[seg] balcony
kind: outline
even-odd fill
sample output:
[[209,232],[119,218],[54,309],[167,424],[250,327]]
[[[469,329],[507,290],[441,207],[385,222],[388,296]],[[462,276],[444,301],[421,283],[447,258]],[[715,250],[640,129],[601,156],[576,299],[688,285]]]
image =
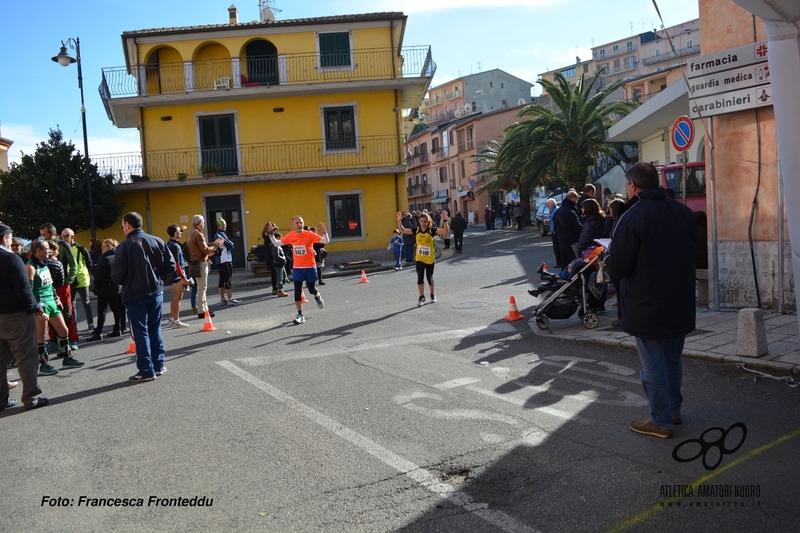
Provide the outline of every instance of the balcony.
[[409,167],[414,167],[421,164],[428,163],[429,159],[429,153],[418,154],[413,154]]
[[399,80],[386,88],[404,88],[402,107],[417,107],[436,70],[436,64],[432,59],[430,47],[405,47],[399,56],[391,48],[381,49],[356,50],[333,57],[314,53],[290,53],[264,57],[243,59],[237,58],[103,68],[99,91],[110,120],[122,127],[132,127],[138,125],[132,118],[124,116],[125,112],[137,111],[141,107],[219,100],[222,94],[226,100],[246,99],[293,94],[309,94],[334,91],[337,83],[349,91],[373,88],[377,80]]
[[403,166],[398,149],[397,136],[359,137],[356,148],[334,149],[327,146],[325,141],[320,139],[290,142],[243,144],[235,147],[207,149],[189,148],[184,149],[147,151],[144,160],[139,152],[97,155],[91,158],[101,175],[113,174],[115,183],[124,184],[138,181],[165,182],[175,181],[180,173],[190,178],[208,177],[212,173],[222,180],[241,179],[242,176],[260,176],[307,172],[332,172],[351,169],[369,169],[378,173],[381,168]]
[[456,91],[452,92],[454,93],[449,93],[445,94],[445,101],[449,101],[460,97],[463,95],[460,92]]
[[665,54],[661,54],[642,59],[642,63],[645,65],[652,65],[661,62],[669,61],[673,60],[677,57],[683,57],[700,53],[700,44],[692,46],[691,48],[676,49],[677,55],[671,51]]
[[423,196],[431,193],[431,189],[429,185],[425,184],[415,184],[408,188],[408,198]]

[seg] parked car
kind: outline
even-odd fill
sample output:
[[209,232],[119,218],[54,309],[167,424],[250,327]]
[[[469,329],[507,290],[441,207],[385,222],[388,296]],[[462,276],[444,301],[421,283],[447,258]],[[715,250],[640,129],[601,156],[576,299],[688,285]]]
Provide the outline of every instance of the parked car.
[[536,223],[540,236],[547,236],[550,231],[550,212],[545,202],[538,207],[536,214]]

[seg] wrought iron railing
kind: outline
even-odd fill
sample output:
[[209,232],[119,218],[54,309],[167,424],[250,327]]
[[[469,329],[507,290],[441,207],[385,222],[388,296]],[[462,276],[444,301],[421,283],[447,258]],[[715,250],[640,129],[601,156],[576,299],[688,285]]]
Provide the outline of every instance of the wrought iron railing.
[[382,49],[354,50],[347,54],[348,61],[331,61],[330,57],[316,53],[296,54],[291,53],[241,59],[215,60],[140,65],[132,68],[124,67],[104,68],[100,92],[103,98],[127,97],[185,93],[197,91],[241,89],[262,85],[282,85],[307,84],[364,79],[408,78],[412,77],[433,78],[437,64],[432,60],[430,47],[409,47],[402,49],[399,55],[390,48]]
[[208,149],[191,148],[171,150],[146,151],[144,160],[141,153],[128,153],[93,155],[92,160],[101,175],[113,174],[115,183],[127,183],[146,180],[155,181],[168,181],[185,177],[190,178],[217,176],[252,175],[276,173],[399,165],[403,164],[398,154],[398,142],[396,136],[359,137],[356,148],[340,150],[328,150],[323,139],[289,142],[244,144],[233,147]]

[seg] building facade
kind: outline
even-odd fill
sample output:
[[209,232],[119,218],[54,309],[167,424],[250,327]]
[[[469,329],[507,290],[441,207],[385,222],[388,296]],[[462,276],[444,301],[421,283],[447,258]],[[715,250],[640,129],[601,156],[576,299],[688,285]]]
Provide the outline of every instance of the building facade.
[[379,13],[277,21],[267,9],[259,22],[239,23],[236,7],[230,6],[228,23],[125,32],[122,36],[125,66],[104,69],[101,94],[110,119],[118,126],[140,130],[141,153],[92,157],[100,172],[115,174],[120,199],[145,217],[147,230],[162,235],[169,224],[190,222],[193,214],[206,215],[206,231],[213,235],[217,216],[225,218],[237,249],[233,265],[243,267],[248,248],[260,242],[263,225],[270,220],[285,228],[298,213],[310,224],[325,221],[338,250],[378,248],[395,224],[395,211],[406,208],[405,181],[406,165],[401,126],[402,110],[419,106],[435,71],[429,47],[402,48],[407,17],[401,13]]

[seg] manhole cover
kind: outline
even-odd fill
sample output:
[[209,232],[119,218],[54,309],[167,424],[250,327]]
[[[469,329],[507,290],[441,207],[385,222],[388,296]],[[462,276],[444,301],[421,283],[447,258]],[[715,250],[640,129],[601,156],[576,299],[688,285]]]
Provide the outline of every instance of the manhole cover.
[[457,303],[452,305],[453,308],[458,309],[471,309],[483,307],[487,306],[489,304],[486,302],[463,302]]

